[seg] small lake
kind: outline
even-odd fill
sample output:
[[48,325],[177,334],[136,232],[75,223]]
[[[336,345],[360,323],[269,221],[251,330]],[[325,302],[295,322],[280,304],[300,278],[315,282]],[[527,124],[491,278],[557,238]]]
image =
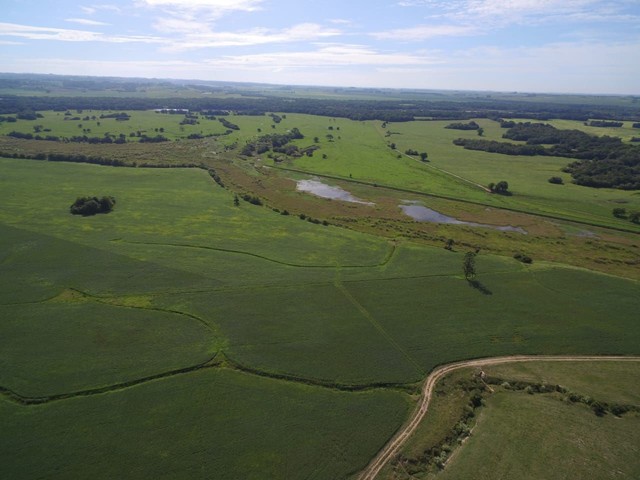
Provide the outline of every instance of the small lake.
[[520,227],[506,226],[498,226],[464,221],[445,215],[421,205],[411,204],[406,205],[399,205],[405,214],[417,221],[461,225],[494,229],[502,231],[516,232],[524,234],[527,234],[526,230]]
[[313,194],[319,197],[342,201],[367,205],[374,205],[374,203],[364,201],[355,197],[347,191],[339,187],[329,185],[317,180],[298,180],[296,188],[297,190]]

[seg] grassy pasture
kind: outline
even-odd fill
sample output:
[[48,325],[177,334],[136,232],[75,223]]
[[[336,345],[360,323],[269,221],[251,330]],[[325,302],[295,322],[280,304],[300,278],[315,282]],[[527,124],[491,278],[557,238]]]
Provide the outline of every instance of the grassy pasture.
[[[502,180],[507,181],[514,196],[506,197],[486,194],[478,189],[468,188],[463,198],[503,208],[511,208],[607,226],[634,228],[630,223],[613,218],[611,212],[614,207],[623,206],[629,210],[640,209],[640,197],[637,192],[612,189],[595,189],[572,184],[570,176],[560,171],[571,159],[552,157],[535,157],[513,156],[466,150],[451,143],[455,138],[477,138],[476,131],[462,131],[443,128],[450,122],[409,122],[388,125],[389,130],[399,132],[389,138],[403,151],[408,148],[427,151],[432,165],[483,185]],[[478,119],[477,121],[485,130],[484,138],[500,141],[503,132],[498,123],[488,120]],[[565,185],[552,185],[547,180],[552,176],[559,176],[565,180]],[[432,193],[446,194],[446,191],[434,189]]]
[[[129,137],[130,134],[140,132],[151,137],[161,134],[170,139],[182,138],[194,133],[221,134],[227,130],[218,120],[210,120],[200,117],[198,125],[179,125],[185,115],[177,114],[162,114],[151,111],[127,111],[132,119],[124,121],[119,121],[114,118],[99,118],[103,114],[120,113],[115,111],[87,110],[78,113],[74,110],[70,110],[73,115],[65,117],[71,119],[79,116],[80,120],[65,120],[64,112],[46,111],[40,112],[44,117],[34,120],[19,120],[14,123],[0,122],[0,134],[5,135],[12,131],[35,134],[34,126],[40,125],[44,129],[50,129],[50,132],[43,131],[38,134],[42,136],[51,135],[62,137],[67,137],[87,135],[89,137],[102,137],[107,133],[117,135],[124,134],[128,141],[137,141],[139,138]],[[96,116],[95,120],[81,120],[87,116],[91,117]],[[83,129],[91,129],[87,134]]]
[[636,364],[624,362],[547,362],[541,361],[488,366],[483,369],[487,375],[503,378],[535,383],[559,384],[574,392],[587,394],[600,401],[615,403],[631,404],[640,405],[640,371]]
[[[486,390],[484,404],[467,423],[472,428],[471,435],[461,446],[449,441],[453,451],[441,472],[435,465],[427,465],[424,455],[430,448],[441,445],[462,417],[471,396],[468,385],[479,369],[456,370],[439,381],[427,415],[402,451],[403,462],[386,467],[379,478],[405,480],[412,478],[550,478],[636,478],[639,466],[636,453],[638,441],[636,431],[639,418],[637,414],[628,413],[618,419],[609,414],[598,418],[587,405],[566,401],[562,393],[552,393],[529,395],[521,390],[515,391],[493,384],[491,390]],[[535,361],[481,367],[487,375],[509,382],[519,381],[562,385],[575,393],[588,396],[600,402],[639,405],[638,366],[636,362],[563,362]]]
[[[255,165],[284,166],[312,173],[377,184],[469,201],[496,207],[540,214],[599,225],[635,230],[640,227],[612,216],[612,208],[623,206],[629,211],[640,209],[640,196],[633,192],[611,189],[595,189],[572,184],[570,176],[560,171],[572,160],[567,158],[511,156],[466,150],[451,143],[456,138],[475,138],[477,132],[445,129],[449,121],[422,121],[390,123],[383,129],[380,121],[361,122],[345,119],[287,113],[278,125],[268,116],[228,115],[230,121],[240,126],[240,130],[210,141],[204,152],[183,152],[185,162],[210,163],[216,158],[231,158],[235,165],[252,173]],[[63,112],[43,112],[44,119],[0,124],[0,135],[16,130],[32,134],[34,124],[53,130],[49,134],[67,136],[83,134],[79,124],[92,129],[88,136],[102,136],[106,133],[124,134],[135,143],[138,139],[127,136],[132,132],[142,131],[151,136],[158,134],[155,130],[163,127],[165,136],[171,139],[186,138],[190,133],[221,134],[225,129],[220,122],[199,117],[200,125],[179,125],[184,115],[157,114],[151,111],[132,111],[130,121],[120,122],[110,118],[93,121],[63,121]],[[294,142],[301,147],[320,146],[313,156],[293,159],[278,165],[264,156],[243,161],[224,152],[225,148],[239,148],[257,136],[272,133],[284,133],[296,126],[306,137]],[[635,132],[628,125],[620,129],[606,129],[584,126],[581,122],[559,121],[550,122],[561,128],[577,128],[596,134],[619,134],[625,139]],[[485,185],[506,179],[514,195],[510,197],[488,194],[473,183]],[[502,140],[503,130],[496,121],[478,119],[487,139]],[[430,162],[425,164],[401,154],[409,148],[428,152]],[[103,147],[74,144],[81,150],[97,150],[109,157],[108,150],[121,151],[123,146],[118,145]],[[56,142],[34,142],[42,149],[65,149]],[[566,181],[564,185],[549,184],[548,179],[558,175]],[[101,115],[99,111],[84,111],[80,116]],[[391,142],[397,144],[397,152],[386,145]],[[164,156],[160,151],[157,162],[164,162]]]
[[[624,141],[628,141],[633,137],[638,137],[640,134],[640,129],[634,128],[633,129],[632,124],[637,122],[628,121],[624,122],[622,127],[595,127],[587,125],[580,121],[574,120],[568,120],[555,119],[543,122],[551,125],[559,129],[573,129],[583,131],[591,135],[619,137]],[[529,121],[531,120],[519,119],[513,119],[517,121]]]
[[637,450],[640,443],[640,417],[631,415],[618,419],[610,415],[600,418],[596,417],[588,407],[567,404],[546,396],[499,392],[488,399],[472,435],[443,471],[433,478],[442,479],[475,478],[479,479],[516,478],[530,479],[539,478],[555,479],[608,478],[635,479],[640,473],[640,464]]

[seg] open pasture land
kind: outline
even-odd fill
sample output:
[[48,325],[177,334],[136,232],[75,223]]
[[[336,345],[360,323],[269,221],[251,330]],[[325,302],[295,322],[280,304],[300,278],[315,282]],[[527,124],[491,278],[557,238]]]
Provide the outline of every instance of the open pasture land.
[[[486,406],[482,408],[472,435],[457,451],[441,473],[431,478],[441,479],[476,478],[483,479],[506,478],[535,478],[564,479],[570,478],[635,479],[640,473],[638,446],[640,442],[640,416],[636,413],[628,413],[619,418],[609,413],[599,417],[585,404],[568,402],[561,394],[533,394],[496,387],[496,391],[487,397]],[[523,365],[504,365],[486,368],[485,372],[509,381],[516,380],[559,384],[599,402],[639,405],[638,376],[637,365],[604,362],[551,364],[542,362]]]
[[[607,478],[635,479],[640,467],[637,455],[640,400],[638,361],[557,361],[541,360],[498,364],[456,370],[439,380],[426,415],[421,424],[400,452],[399,456],[384,469],[379,477],[391,480],[456,478],[546,478],[550,479]],[[606,411],[600,415],[593,414],[597,405],[603,405]],[[538,390],[536,386],[550,386],[545,390]],[[486,382],[478,377],[482,371]],[[614,415],[611,409],[624,413]],[[471,433],[458,436],[463,430]],[[481,398],[483,403],[471,402]]]
[[[129,141],[138,141],[137,132],[152,137],[162,135],[169,139],[185,138],[194,133],[213,134],[223,134],[226,130],[218,120],[208,120],[203,116],[199,117],[199,124],[180,124],[185,119],[185,114],[168,114],[158,113],[152,110],[146,111],[76,110],[72,109],[66,112],[56,111],[48,111],[38,112],[43,116],[34,120],[19,120],[15,122],[0,122],[0,134],[5,135],[13,131],[45,137],[49,135],[70,138],[75,136],[104,137],[106,133],[118,136],[122,133]],[[127,120],[119,120],[113,117],[101,118],[113,114],[125,113],[131,117]]]
[[[510,258],[481,254],[477,258],[479,277],[475,287],[463,279],[461,264],[464,251],[452,252],[299,220],[243,201],[235,207],[232,194],[199,169],[137,169],[0,158],[1,295],[0,300],[0,421],[5,427],[0,434],[0,476],[77,476],[146,478],[150,476],[240,478],[344,478],[359,471],[401,425],[411,407],[418,382],[436,365],[466,358],[521,353],[637,354],[640,334],[637,318],[640,295],[639,282],[541,262],[528,267]],[[81,195],[114,195],[117,204],[110,214],[85,217],[69,215],[69,205]]]
[[[451,143],[457,138],[478,138],[476,131],[464,131],[444,128],[449,122],[412,122],[387,124],[386,130],[393,133],[388,139],[397,144],[398,150],[403,151],[409,148],[428,152],[430,163],[424,166],[425,171],[432,166],[485,186],[503,180],[508,182],[512,196],[491,195],[465,183],[466,195],[456,197],[502,208],[524,211],[598,225],[634,229],[633,225],[612,216],[612,208],[623,206],[629,210],[640,209],[640,196],[637,192],[603,188],[597,189],[572,184],[570,175],[560,171],[573,159],[541,156],[527,157],[466,150]],[[477,123],[484,129],[484,138],[489,140],[506,141],[501,137],[505,130],[500,128],[499,123],[491,120],[476,119]],[[564,185],[555,185],[548,182],[551,176],[560,176],[564,181]],[[448,191],[436,188],[424,189],[425,193],[434,193],[446,195]]]
[[[39,134],[66,137],[82,135],[83,129],[90,129],[88,137],[102,137],[107,133],[115,136],[124,135],[129,144],[123,145],[94,145],[41,141],[26,143],[8,141],[1,149],[18,151],[23,144],[28,152],[74,152],[120,159],[128,163],[176,164],[181,157],[183,163],[214,165],[228,161],[248,172],[265,166],[285,168],[357,182],[388,187],[504,209],[541,215],[599,226],[640,232],[640,226],[611,215],[614,208],[621,207],[630,212],[640,209],[640,196],[636,192],[605,188],[596,189],[572,184],[570,175],[561,171],[572,159],[546,156],[525,157],[467,150],[452,143],[456,138],[477,138],[476,132],[447,129],[448,121],[422,121],[387,123],[376,121],[362,121],[301,114],[279,114],[282,120],[276,124],[270,116],[229,115],[224,118],[240,128],[219,137],[227,130],[220,122],[198,115],[196,125],[181,125],[184,115],[159,114],[152,111],[129,111],[130,120],[120,121],[113,118],[100,119],[101,111],[72,112],[72,119],[96,116],[96,120],[78,121],[65,120],[64,112],[47,111],[42,119],[0,123],[0,134],[7,134],[13,130],[33,134],[35,125],[51,131]],[[284,134],[297,127],[305,137],[291,142],[300,148],[318,147],[313,155],[296,158],[267,154],[241,159],[238,155],[244,145],[260,136],[272,133]],[[151,137],[162,135],[171,140],[180,140],[169,145],[149,145],[149,149],[159,150],[153,159],[148,159],[138,148],[138,132]],[[496,121],[479,119],[478,123],[484,130],[484,139],[501,141],[504,131]],[[512,196],[489,194],[482,187],[503,180],[508,182]],[[580,122],[558,121],[558,128],[580,128],[599,133],[601,129],[583,126]],[[430,162],[424,163],[403,153],[409,149],[428,153]],[[202,141],[185,140],[188,135],[215,135]],[[565,185],[550,184],[548,180],[554,176],[562,178]],[[285,169],[282,176],[291,176]],[[388,145],[395,144],[395,150]]]

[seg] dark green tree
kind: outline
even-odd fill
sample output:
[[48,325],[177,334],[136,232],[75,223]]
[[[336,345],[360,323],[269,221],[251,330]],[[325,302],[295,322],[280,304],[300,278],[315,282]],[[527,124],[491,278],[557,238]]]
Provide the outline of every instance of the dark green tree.
[[614,210],[612,211],[613,215],[614,216],[618,218],[626,218],[627,214],[626,215],[626,210],[625,208],[617,207],[612,209]]
[[476,252],[467,252],[464,257],[463,262],[463,270],[466,280],[470,280],[474,279],[476,275],[475,262]]
[[507,182],[503,180],[495,184],[491,182],[488,186],[492,193],[495,193],[503,195],[510,195],[510,192],[508,190],[509,186]]

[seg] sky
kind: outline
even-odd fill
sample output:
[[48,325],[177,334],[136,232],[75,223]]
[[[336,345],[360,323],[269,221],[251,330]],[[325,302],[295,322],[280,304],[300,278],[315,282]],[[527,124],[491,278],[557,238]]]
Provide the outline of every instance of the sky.
[[0,72],[193,79],[299,85],[604,94],[640,94],[640,0],[325,0],[313,2],[300,0],[116,0],[97,3],[70,1],[0,0]]

